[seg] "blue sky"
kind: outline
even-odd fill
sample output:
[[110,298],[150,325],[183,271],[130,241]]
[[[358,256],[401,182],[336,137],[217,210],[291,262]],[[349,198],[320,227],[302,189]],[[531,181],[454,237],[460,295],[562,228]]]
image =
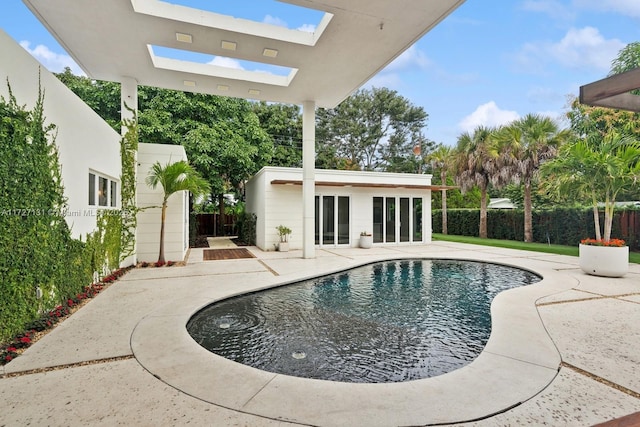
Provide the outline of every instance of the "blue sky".
[[[525,0],[497,1],[467,0],[463,5],[369,82],[367,86],[383,86],[396,90],[414,104],[423,107],[430,117],[424,134],[434,141],[454,145],[459,135],[480,125],[490,126],[503,124],[529,113],[541,113],[559,119],[566,110],[568,96],[577,96],[579,86],[607,76],[612,61],[624,46],[640,39],[640,0]],[[0,17],[0,27],[28,50],[50,70],[56,72],[69,65],[77,74],[82,72],[20,0],[3,0]],[[170,0],[174,3],[207,9],[243,18],[311,31],[322,17],[320,13],[269,0]],[[211,58],[213,62],[239,68],[248,66],[229,59]]]

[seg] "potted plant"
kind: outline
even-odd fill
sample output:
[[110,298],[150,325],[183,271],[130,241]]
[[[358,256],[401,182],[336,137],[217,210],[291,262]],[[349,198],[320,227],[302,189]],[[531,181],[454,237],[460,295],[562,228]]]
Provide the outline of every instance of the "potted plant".
[[282,252],[286,252],[289,251],[289,245],[288,238],[291,233],[291,229],[283,225],[278,225],[276,229],[278,233],[280,241],[278,245],[278,251]]
[[359,246],[362,248],[368,249],[372,247],[373,241],[373,239],[372,234],[366,231],[362,231],[360,234]]
[[588,274],[607,277],[620,277],[625,275],[628,271],[629,247],[625,245],[625,241],[620,239],[611,239],[608,241],[592,239],[583,239],[580,244],[579,251],[579,261],[581,269]]
[[[541,172],[548,178],[546,182],[558,191],[590,199],[593,210],[596,237],[582,240],[579,247],[580,267],[586,274],[611,277],[620,277],[627,273],[629,248],[622,239],[611,239],[612,225],[616,198],[620,190],[628,188],[640,178],[640,141],[610,131],[602,137],[589,137],[572,141],[562,147],[558,157],[542,165]],[[602,231],[600,225],[599,204],[604,200],[604,222]]]

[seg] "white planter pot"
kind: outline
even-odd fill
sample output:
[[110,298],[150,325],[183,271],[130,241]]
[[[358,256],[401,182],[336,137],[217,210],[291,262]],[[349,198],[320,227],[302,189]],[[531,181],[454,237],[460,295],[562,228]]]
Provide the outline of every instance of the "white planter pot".
[[278,251],[283,252],[288,252],[289,250],[289,243],[287,242],[280,242],[278,245]]
[[359,246],[362,248],[367,249],[372,247],[373,241],[373,236],[371,235],[361,235],[360,237]]
[[579,244],[579,261],[581,269],[586,273],[592,275],[608,277],[622,277],[628,272],[629,246],[619,247],[612,247],[585,245]]

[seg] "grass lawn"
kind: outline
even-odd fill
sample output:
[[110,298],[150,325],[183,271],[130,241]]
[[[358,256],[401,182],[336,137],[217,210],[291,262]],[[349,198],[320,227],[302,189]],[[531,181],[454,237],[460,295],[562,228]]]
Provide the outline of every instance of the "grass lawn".
[[[490,239],[485,239],[474,237],[451,235],[446,235],[434,233],[432,237],[435,240],[448,241],[489,246],[500,247],[512,249],[533,251],[556,254],[574,256],[578,257],[579,251],[578,246],[549,245],[542,243],[528,243],[517,241]],[[630,252],[629,257],[629,262],[633,263],[640,264],[640,252]]]

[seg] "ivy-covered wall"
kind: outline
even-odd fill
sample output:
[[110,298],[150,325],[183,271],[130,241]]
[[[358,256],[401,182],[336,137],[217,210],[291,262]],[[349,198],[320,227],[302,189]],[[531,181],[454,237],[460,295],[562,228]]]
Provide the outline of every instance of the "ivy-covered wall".
[[[40,91],[34,110],[19,105],[9,86],[8,98],[0,97],[0,226],[0,344],[20,332],[43,313],[77,295],[88,285],[117,268],[124,257],[130,254],[134,236],[126,231],[131,227],[131,216],[135,220],[136,209],[131,200],[125,203],[129,212],[126,216],[121,210],[105,209],[96,211],[96,230],[87,234],[84,242],[73,238],[65,217],[68,209],[63,185],[57,147],[55,142],[56,128],[54,124],[46,125],[43,110],[44,95]],[[122,139],[123,159],[129,160],[134,154],[135,144],[130,141],[136,134],[135,122],[128,125],[132,133]],[[131,178],[126,178],[130,186],[134,184]],[[136,192],[128,187],[129,193]]]
[[[65,296],[72,295],[91,281],[91,262],[84,257],[85,244],[72,238],[68,225],[64,218],[65,201],[56,146],[53,139],[55,127],[51,125],[45,127],[42,107],[43,99],[41,94],[34,109],[30,111],[20,106],[9,90],[9,99],[0,98],[0,203],[0,342],[9,338],[38,316],[40,310],[51,308],[62,301]],[[41,290],[42,298],[36,298]]]

